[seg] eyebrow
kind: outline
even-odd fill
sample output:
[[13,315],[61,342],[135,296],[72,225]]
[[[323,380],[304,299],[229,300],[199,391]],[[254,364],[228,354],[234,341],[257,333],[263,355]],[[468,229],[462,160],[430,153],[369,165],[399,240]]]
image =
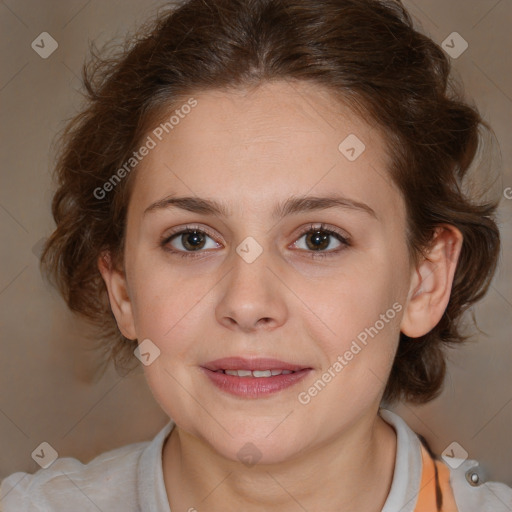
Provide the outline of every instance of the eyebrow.
[[[378,216],[372,208],[364,203],[357,201],[338,195],[331,195],[327,196],[305,196],[301,197],[293,196],[289,198],[275,207],[272,213],[272,219],[280,219],[288,215],[305,212],[322,210],[332,208],[339,208],[362,212],[367,214],[378,220]],[[208,215],[213,215],[226,218],[231,216],[228,206],[224,203],[219,201],[188,196],[183,197],[168,196],[150,205],[145,209],[144,214],[164,209],[177,208],[196,213]]]

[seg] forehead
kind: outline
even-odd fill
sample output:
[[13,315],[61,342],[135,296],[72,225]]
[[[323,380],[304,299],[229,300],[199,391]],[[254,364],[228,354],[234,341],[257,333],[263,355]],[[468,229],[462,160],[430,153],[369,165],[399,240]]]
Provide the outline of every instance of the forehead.
[[318,86],[301,82],[282,82],[265,83],[256,89],[206,91],[191,96],[198,103],[192,108],[185,108],[169,122],[179,105],[159,119],[147,134],[155,145],[138,165],[130,208],[140,212],[150,204],[170,194],[193,196],[216,199],[233,205],[233,216],[249,209],[272,209],[268,202],[273,196],[277,202],[290,195],[322,194],[336,192],[353,199],[376,204],[378,208],[399,209],[398,193],[387,174],[389,163],[386,142],[378,130]]

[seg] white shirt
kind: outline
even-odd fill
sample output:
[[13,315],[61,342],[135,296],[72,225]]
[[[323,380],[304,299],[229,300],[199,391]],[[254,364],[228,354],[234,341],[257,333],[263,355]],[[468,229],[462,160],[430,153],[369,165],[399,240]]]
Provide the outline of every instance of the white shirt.
[[[162,449],[165,440],[175,424],[172,420],[150,441],[135,443],[103,453],[85,465],[75,458],[58,458],[52,465],[33,474],[18,472],[12,474],[3,480],[0,487],[0,512],[67,512],[71,511],[90,512],[171,512],[164,483],[162,464]],[[421,447],[418,437],[396,413],[380,408],[380,416],[393,427],[397,434],[397,447],[394,474],[390,491],[382,512],[413,512],[420,487],[422,470]],[[468,470],[479,464],[473,460],[466,460],[456,469],[450,468],[450,481],[459,512],[512,512],[512,489],[503,483],[489,482],[476,486],[469,484],[465,476]]]

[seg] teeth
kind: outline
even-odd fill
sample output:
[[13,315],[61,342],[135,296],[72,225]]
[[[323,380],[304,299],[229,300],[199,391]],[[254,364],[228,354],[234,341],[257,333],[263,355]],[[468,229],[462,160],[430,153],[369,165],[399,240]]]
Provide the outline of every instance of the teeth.
[[237,372],[238,376],[242,377],[251,376],[251,371],[249,370],[238,370]]
[[252,373],[254,377],[269,377],[272,375],[270,370],[266,370],[264,371],[253,371]]
[[248,376],[259,378],[265,377],[269,377],[283,374],[284,375],[289,374],[294,372],[287,370],[268,370],[260,371],[254,370],[256,371],[242,370],[224,370],[224,373],[228,375],[242,377],[250,377]]

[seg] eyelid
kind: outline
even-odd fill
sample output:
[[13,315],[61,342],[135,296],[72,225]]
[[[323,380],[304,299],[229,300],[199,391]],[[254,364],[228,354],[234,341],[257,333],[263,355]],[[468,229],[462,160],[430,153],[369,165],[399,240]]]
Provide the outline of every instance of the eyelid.
[[330,225],[322,222],[318,222],[316,223],[311,223],[304,227],[299,229],[297,234],[293,235],[296,237],[301,237],[306,234],[312,231],[321,231],[337,235],[346,242],[350,242],[351,238],[347,233],[339,228]]
[[163,240],[170,240],[174,236],[183,232],[192,231],[198,231],[206,234],[214,239],[218,236],[212,232],[209,228],[202,225],[187,224],[187,225],[174,228],[171,232],[166,234],[163,238]]

